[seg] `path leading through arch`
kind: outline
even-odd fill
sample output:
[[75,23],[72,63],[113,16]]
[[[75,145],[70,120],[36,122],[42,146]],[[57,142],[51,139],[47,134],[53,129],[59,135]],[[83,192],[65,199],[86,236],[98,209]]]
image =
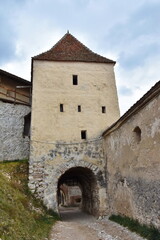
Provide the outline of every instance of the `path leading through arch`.
[[[89,169],[85,167],[74,167],[67,170],[64,174],[63,173],[59,179],[58,184],[57,198],[58,200],[59,210],[61,213],[61,206],[63,207],[76,206],[76,205],[84,211],[96,216],[98,216],[99,212],[99,203],[98,184],[96,178],[93,172]],[[74,199],[76,199],[80,201],[78,202],[74,201]],[[79,191],[75,190],[79,188]]]
[[83,212],[80,209],[76,208],[66,208],[61,211],[61,213],[62,221],[59,221],[53,226],[49,240],[104,240],[145,240],[134,233],[131,232],[125,228],[117,224],[110,221],[106,218],[101,220],[100,219],[98,220],[93,216]]

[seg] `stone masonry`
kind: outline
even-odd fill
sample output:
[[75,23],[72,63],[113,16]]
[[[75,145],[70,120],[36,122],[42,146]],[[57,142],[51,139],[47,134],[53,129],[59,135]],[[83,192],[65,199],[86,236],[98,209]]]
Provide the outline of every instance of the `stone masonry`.
[[1,148],[0,155],[0,161],[7,160],[14,160],[28,158],[29,156],[29,146],[30,142],[28,137],[23,137],[24,119],[24,118],[31,110],[29,106],[27,106],[20,104],[7,103],[2,101],[0,101],[0,144]]
[[[103,158],[102,139],[87,142],[66,144],[65,143],[49,144],[38,142],[32,143],[31,155],[30,159],[29,186],[31,190],[35,192],[38,197],[42,199],[47,207],[56,210],[58,213],[57,196],[57,190],[58,182],[60,178],[67,170],[81,167],[84,171],[84,178],[85,176],[85,170],[87,169],[91,171],[96,181],[96,185],[92,190],[92,195],[96,190],[97,194],[94,196],[96,199],[96,204],[97,208],[93,209],[88,208],[87,211],[91,212],[95,215],[99,215],[105,214],[106,210],[106,186],[105,177],[104,173],[105,165]],[[41,149],[41,153],[39,157],[35,160],[34,158],[37,147],[38,144],[38,149]],[[84,187],[82,183],[82,195],[84,190],[87,186],[87,182]],[[86,200],[94,202],[95,200],[94,198]],[[48,151],[45,149],[48,148]],[[88,184],[91,186],[91,183]],[[83,176],[80,177],[83,178]]]

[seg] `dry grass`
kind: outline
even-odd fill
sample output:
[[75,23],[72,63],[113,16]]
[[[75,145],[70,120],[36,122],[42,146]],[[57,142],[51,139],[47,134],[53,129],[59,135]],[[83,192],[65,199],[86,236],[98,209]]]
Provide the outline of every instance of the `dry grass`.
[[112,221],[116,222],[125,227],[126,227],[133,232],[135,232],[141,236],[149,240],[160,240],[160,232],[156,228],[152,226],[148,226],[144,224],[140,224],[138,221],[125,216],[115,215],[111,215],[109,219]]

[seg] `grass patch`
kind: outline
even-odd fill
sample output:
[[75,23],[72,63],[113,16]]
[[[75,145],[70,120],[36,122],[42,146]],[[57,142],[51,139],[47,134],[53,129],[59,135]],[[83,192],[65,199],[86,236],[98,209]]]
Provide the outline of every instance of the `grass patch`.
[[126,227],[133,232],[134,232],[140,235],[140,236],[145,238],[149,240],[160,240],[160,232],[156,228],[152,226],[148,226],[144,224],[140,224],[138,221],[125,216],[115,215],[111,215],[109,218],[109,220],[113,221],[120,224],[121,225],[125,227]]
[[31,193],[28,188],[28,161],[24,160],[25,161],[4,162],[0,163],[0,239],[5,240],[41,240],[48,237],[51,228],[53,224],[59,217],[54,213],[46,210],[41,201],[37,200]]

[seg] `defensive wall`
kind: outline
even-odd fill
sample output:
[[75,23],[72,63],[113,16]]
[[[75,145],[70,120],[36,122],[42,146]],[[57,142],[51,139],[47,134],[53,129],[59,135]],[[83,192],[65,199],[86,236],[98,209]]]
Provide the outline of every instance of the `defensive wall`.
[[116,214],[125,215],[137,219],[141,222],[154,225],[160,228],[160,147],[160,82],[159,82],[148,92],[127,112],[114,124],[104,132],[104,145],[106,164],[106,177],[108,202],[107,203],[109,210],[109,214]]

